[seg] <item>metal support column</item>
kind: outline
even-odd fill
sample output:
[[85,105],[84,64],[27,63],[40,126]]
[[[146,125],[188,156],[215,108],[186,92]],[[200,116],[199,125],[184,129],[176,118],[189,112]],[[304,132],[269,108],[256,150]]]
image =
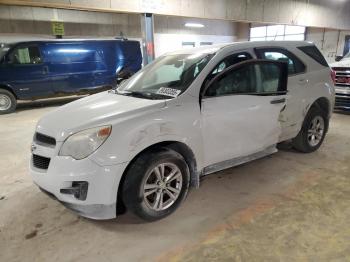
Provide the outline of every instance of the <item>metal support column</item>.
[[142,37],[143,57],[143,64],[146,65],[154,60],[155,56],[154,51],[154,15],[149,13],[144,13],[146,14],[141,14],[141,25]]

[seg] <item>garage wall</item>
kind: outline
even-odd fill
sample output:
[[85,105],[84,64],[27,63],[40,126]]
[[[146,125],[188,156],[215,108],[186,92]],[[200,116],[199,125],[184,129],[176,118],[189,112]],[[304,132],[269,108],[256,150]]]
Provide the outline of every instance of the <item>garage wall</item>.
[[133,38],[141,38],[141,33],[140,16],[136,14],[127,14],[109,13],[91,12],[74,10],[70,10],[46,8],[30,7],[12,6],[0,5],[0,33],[12,34],[47,35],[52,35],[51,22],[53,20],[59,20],[64,21],[66,36],[92,36],[96,37],[119,36],[121,31],[126,37]]
[[[193,43],[197,46],[199,46],[203,43],[213,43],[211,44],[228,43],[233,42],[238,40],[238,29],[241,23],[236,23],[228,21],[217,20],[201,19],[187,18],[163,16],[155,16],[155,23],[154,27],[155,33],[155,51],[156,57],[165,53],[187,47],[182,44],[185,43]],[[204,28],[190,28],[184,26],[186,22],[203,24]]]
[[318,28],[307,28],[306,41],[311,41],[315,43],[324,55],[328,62],[332,63],[337,55],[343,55],[344,46],[345,42],[345,36],[350,35],[350,31],[337,30]]
[[158,14],[205,18],[212,19],[222,19],[255,22],[268,22],[330,28],[348,30],[350,29],[350,1],[338,0],[232,0],[215,0],[215,2],[210,0],[121,0],[30,0],[0,0],[1,4],[14,4],[80,9],[87,9],[117,11],[141,13],[146,12]]

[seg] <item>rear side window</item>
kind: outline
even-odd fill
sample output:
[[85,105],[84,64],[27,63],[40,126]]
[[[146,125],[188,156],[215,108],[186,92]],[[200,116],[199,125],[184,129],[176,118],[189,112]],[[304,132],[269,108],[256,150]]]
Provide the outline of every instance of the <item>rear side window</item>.
[[293,75],[305,72],[305,65],[297,57],[287,50],[280,48],[260,48],[255,50],[257,54],[260,59],[266,59],[278,61],[282,62],[286,62],[288,65],[288,75]]
[[301,46],[303,47],[298,47],[298,48],[310,57],[320,64],[326,67],[330,67],[329,66],[327,62],[322,54],[316,46]]

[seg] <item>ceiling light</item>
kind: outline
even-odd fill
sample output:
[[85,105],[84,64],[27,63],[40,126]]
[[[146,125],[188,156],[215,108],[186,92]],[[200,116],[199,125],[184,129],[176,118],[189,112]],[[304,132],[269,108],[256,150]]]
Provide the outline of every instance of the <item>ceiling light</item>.
[[185,26],[186,27],[201,28],[205,27],[204,26],[203,24],[195,23],[186,23]]

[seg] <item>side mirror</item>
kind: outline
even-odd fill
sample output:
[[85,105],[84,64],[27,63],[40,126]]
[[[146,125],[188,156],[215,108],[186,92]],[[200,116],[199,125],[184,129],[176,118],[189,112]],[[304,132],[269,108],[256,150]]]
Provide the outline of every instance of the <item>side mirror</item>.
[[131,77],[133,73],[129,70],[127,69],[122,69],[118,74],[118,79],[127,79]]
[[338,62],[342,60],[343,56],[336,56],[335,59],[336,62]]

